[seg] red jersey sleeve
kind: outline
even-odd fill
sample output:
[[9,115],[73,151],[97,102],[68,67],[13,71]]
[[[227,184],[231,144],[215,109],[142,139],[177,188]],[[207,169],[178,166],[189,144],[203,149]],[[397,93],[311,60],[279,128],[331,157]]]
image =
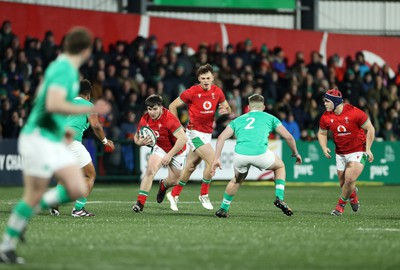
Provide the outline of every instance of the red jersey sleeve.
[[354,107],[354,108],[356,112],[357,118],[356,117],[357,121],[357,125],[360,127],[365,124],[365,123],[368,119],[368,118],[367,114],[363,111],[356,107]]
[[191,87],[192,88],[187,89],[181,93],[180,98],[185,104],[189,104],[191,100],[191,97],[192,95],[190,90],[193,88]]
[[168,110],[167,123],[167,127],[169,131],[173,134],[180,128],[182,127],[180,122],[176,116],[174,115],[169,111]]
[[218,87],[217,86],[219,99],[218,102],[219,104],[223,103],[226,99],[224,94],[222,90],[223,89],[221,89]]
[[325,113],[321,116],[319,125],[320,129],[324,130],[328,130],[329,128],[326,123],[325,118],[326,120],[326,115]]

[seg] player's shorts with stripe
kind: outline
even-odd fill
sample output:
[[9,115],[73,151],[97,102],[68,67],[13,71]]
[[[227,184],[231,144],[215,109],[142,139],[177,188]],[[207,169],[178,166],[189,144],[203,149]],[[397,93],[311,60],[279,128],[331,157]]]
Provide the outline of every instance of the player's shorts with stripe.
[[49,178],[58,170],[72,165],[77,164],[76,158],[64,143],[50,141],[41,136],[38,132],[35,132],[30,134],[21,134],[18,143],[19,152],[23,159],[23,171],[24,175],[43,178]]
[[206,133],[194,130],[186,130],[186,134],[188,138],[188,144],[189,144],[192,151],[196,151],[195,150],[203,145],[210,143],[212,136],[212,134],[210,133]]
[[234,162],[234,167],[238,172],[243,174],[249,171],[250,166],[253,166],[261,170],[267,170],[275,161],[275,153],[268,149],[267,150],[264,154],[252,156],[246,155],[242,155],[235,152],[234,155],[233,164]]
[[336,167],[338,171],[344,171],[347,163],[350,162],[358,162],[364,165],[364,167],[368,157],[367,154],[364,152],[355,152],[353,153],[341,155],[336,154]]
[[[170,165],[173,167],[177,168],[179,170],[183,170],[184,166],[185,166],[186,156],[186,152],[182,152],[181,154],[176,155],[173,157],[172,157]],[[151,154],[153,154],[157,155],[162,158],[167,154],[163,149],[156,145],[155,145],[153,149]]]
[[78,163],[81,169],[87,165],[92,162],[92,160],[90,154],[82,143],[82,142],[74,140],[68,146],[68,147],[72,152],[76,158]]

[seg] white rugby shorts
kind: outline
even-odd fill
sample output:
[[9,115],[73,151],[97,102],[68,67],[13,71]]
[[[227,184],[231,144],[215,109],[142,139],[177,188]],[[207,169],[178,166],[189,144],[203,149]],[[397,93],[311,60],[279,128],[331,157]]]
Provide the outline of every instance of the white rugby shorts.
[[[170,165],[173,167],[177,168],[179,170],[183,170],[184,166],[185,166],[186,156],[186,152],[182,152],[181,154],[176,155],[172,157]],[[167,154],[164,150],[157,145],[155,145],[151,154],[153,154],[157,155],[162,158]]]
[[195,151],[195,150],[203,145],[207,144],[211,142],[212,134],[210,133],[204,133],[199,131],[193,130],[186,130],[186,134],[188,138],[188,144],[190,145],[190,149],[193,151]]
[[87,165],[92,162],[92,160],[90,154],[82,143],[78,141],[74,140],[68,146],[68,147],[75,157],[81,169]]
[[51,141],[41,136],[37,131],[31,134],[21,134],[19,138],[18,145],[19,152],[23,159],[23,171],[24,175],[49,179],[53,175],[55,171],[72,165],[77,164],[76,158],[74,156],[64,143]]
[[238,172],[243,174],[249,171],[250,166],[253,166],[261,170],[261,171],[266,170],[275,162],[275,153],[268,149],[267,150],[264,154],[253,156],[246,155],[242,155],[235,152],[234,155],[233,161],[234,165],[234,167]]
[[338,171],[344,171],[348,162],[358,162],[364,165],[364,167],[367,159],[367,154],[364,152],[355,152],[350,154],[340,155],[336,154],[336,167]]

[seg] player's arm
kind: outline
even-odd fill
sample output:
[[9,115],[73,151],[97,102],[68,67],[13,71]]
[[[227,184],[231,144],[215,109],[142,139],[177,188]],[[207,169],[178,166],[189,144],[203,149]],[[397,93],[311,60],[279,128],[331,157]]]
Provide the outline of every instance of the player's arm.
[[227,101],[226,99],[225,101],[219,104],[219,110],[218,110],[220,115],[226,114],[230,114],[231,112],[231,108],[228,102]]
[[162,165],[165,166],[167,166],[170,162],[173,156],[174,156],[186,145],[188,138],[187,140],[187,135],[186,135],[182,126],[177,130],[173,134],[177,139],[175,143],[171,150],[165,155],[162,161]]
[[94,106],[78,106],[71,103],[66,100],[66,91],[62,86],[54,85],[49,87],[46,97],[45,107],[47,111],[52,113],[69,114],[82,114],[98,112],[99,113],[104,114],[109,112],[111,108],[107,101],[101,100],[97,101]]
[[178,114],[178,108],[179,108],[185,105],[185,104],[179,97],[177,98],[170,104],[168,110],[169,108],[169,111],[179,119]]
[[276,129],[276,131],[281,137],[285,139],[288,145],[292,151],[292,155],[291,156],[296,158],[296,164],[301,164],[302,162],[302,158],[297,149],[296,143],[295,140],[288,130],[282,125],[279,125]]
[[228,125],[224,130],[218,137],[216,145],[215,155],[212,166],[211,171],[211,173],[214,177],[216,170],[217,167],[221,169],[222,169],[222,164],[221,166],[220,158],[224,144],[226,140],[233,136],[234,132],[232,128]]
[[329,159],[331,158],[330,152],[332,151],[327,147],[328,139],[328,131],[321,128],[319,128],[319,130],[317,134],[317,137],[321,148],[325,156]]
[[362,126],[362,127],[366,132],[366,152],[369,158],[368,159],[369,162],[372,162],[374,159],[373,152],[372,154],[371,147],[373,142],[375,138],[375,129],[372,124],[370,120],[368,119]]
[[113,141],[110,140],[106,138],[103,128],[98,118],[98,114],[97,114],[93,113],[95,114],[90,114],[88,118],[89,123],[97,138],[105,145],[109,146],[113,151],[115,148]]

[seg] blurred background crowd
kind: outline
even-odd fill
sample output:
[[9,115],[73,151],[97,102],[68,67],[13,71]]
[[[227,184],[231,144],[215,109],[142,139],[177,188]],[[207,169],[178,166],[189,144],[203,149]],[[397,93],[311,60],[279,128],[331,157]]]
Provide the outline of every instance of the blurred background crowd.
[[[395,141],[400,137],[399,117],[400,103],[398,88],[400,84],[400,64],[394,75],[390,75],[388,66],[379,66],[375,63],[366,63],[363,53],[359,52],[354,55],[330,55],[327,60],[317,51],[312,52],[311,61],[306,63],[303,52],[297,52],[294,63],[288,63],[284,50],[279,47],[270,48],[267,43],[258,48],[254,47],[250,38],[236,44],[229,44],[225,49],[219,44],[200,43],[197,48],[191,48],[186,44],[177,44],[172,41],[167,44],[158,44],[156,35],[145,38],[139,36],[131,41],[117,41],[108,48],[104,48],[100,38],[95,39],[92,57],[81,69],[81,78],[89,79],[93,86],[92,99],[106,99],[112,106],[112,110],[109,114],[99,116],[108,137],[112,139],[130,139],[136,131],[136,125],[145,109],[144,101],[150,94],[158,94],[162,96],[166,107],[184,90],[197,83],[196,71],[199,66],[209,63],[214,67],[215,79],[214,83],[222,88],[232,109],[231,115],[216,115],[214,137],[218,135],[232,119],[248,111],[247,104],[247,97],[255,93],[263,94],[266,102],[266,111],[278,117],[297,140],[315,140],[319,125],[319,117],[325,110],[321,96],[326,90],[336,87],[341,91],[346,102],[357,106],[368,114],[376,130],[376,135],[380,140]],[[56,44],[52,32],[48,31],[41,37],[27,37],[22,41],[13,33],[11,21],[3,21],[0,33],[0,138],[17,138],[20,130],[28,117],[36,91],[42,79],[46,68],[62,51],[62,45]],[[180,119],[183,124],[187,123],[188,115],[186,110],[181,110]]]

